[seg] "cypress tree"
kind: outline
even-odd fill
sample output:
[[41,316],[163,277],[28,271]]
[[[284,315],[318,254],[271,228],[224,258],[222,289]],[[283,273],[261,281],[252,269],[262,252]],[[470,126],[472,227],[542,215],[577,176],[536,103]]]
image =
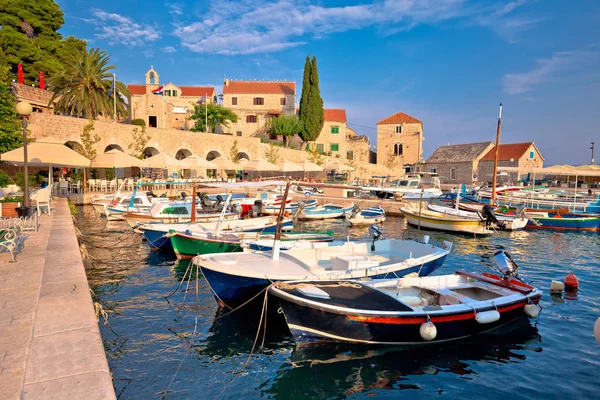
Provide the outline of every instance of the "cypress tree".
[[[316,61],[316,57],[313,57],[311,66],[309,63],[309,57],[307,57],[307,61],[305,65],[302,100],[301,98],[300,118],[302,122],[302,131],[300,135],[303,141],[307,142],[316,140],[319,136],[324,123],[324,118],[323,101],[320,95],[318,72]],[[305,90],[307,70],[309,71],[308,82],[308,90],[305,95]],[[302,101],[306,101],[304,107],[302,107]]]
[[[311,69],[310,58],[308,54],[305,61],[304,72],[303,78],[302,91],[299,108],[299,117],[301,121],[305,121],[308,110],[307,106],[310,93],[310,77]],[[303,141],[307,141],[303,138],[308,135],[304,132],[306,132],[303,127],[300,132],[300,136]]]

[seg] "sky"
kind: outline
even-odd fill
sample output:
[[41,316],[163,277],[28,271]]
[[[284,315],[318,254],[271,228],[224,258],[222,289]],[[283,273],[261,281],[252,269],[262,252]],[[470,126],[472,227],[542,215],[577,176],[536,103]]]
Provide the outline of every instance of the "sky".
[[215,85],[221,91],[224,78],[246,80],[293,80],[297,82],[299,103],[304,61],[308,54],[317,57],[321,92],[326,108],[346,108],[348,126],[376,141],[376,123],[400,110],[424,122],[424,158],[441,145],[495,140],[499,103],[503,103],[501,143],[535,142],[545,159],[545,165],[591,163],[591,142],[598,143],[596,159],[600,159],[600,0],[369,0],[357,1],[321,0],[175,0],[171,1],[137,0],[57,0],[65,13],[65,23],[60,33],[87,39],[89,47],[107,49],[116,68],[117,78],[126,83],[143,83],[146,72],[152,64],[160,76],[161,85],[171,82],[177,85]]

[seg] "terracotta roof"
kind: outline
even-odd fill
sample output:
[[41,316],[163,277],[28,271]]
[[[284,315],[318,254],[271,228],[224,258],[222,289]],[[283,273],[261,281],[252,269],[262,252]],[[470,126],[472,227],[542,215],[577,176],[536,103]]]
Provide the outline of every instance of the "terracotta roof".
[[[524,143],[504,144],[500,144],[499,149],[499,153],[498,160],[503,161],[507,161],[512,159],[517,160],[521,158],[529,149],[533,145],[535,146],[533,142],[526,142]],[[493,161],[495,157],[495,145],[480,161]]]
[[324,121],[329,122],[341,122],[346,123],[347,119],[345,109],[324,109]]
[[296,91],[296,86],[295,82],[273,82],[251,81],[230,81],[223,87],[223,94],[272,94],[293,95]]
[[[175,85],[181,90],[180,96],[189,97],[197,97],[199,98],[207,94],[212,97],[215,95],[215,87],[191,86],[179,86]],[[146,94],[146,85],[142,84],[130,84],[127,86],[132,95],[142,95]]]
[[486,142],[482,142],[462,144],[441,146],[437,148],[429,158],[424,163],[443,163],[466,162],[471,162],[480,157],[486,154],[489,148],[493,148],[493,142],[490,141]]
[[422,123],[421,121],[402,112],[400,112],[393,115],[378,122],[377,125],[382,124],[392,124],[413,123]]

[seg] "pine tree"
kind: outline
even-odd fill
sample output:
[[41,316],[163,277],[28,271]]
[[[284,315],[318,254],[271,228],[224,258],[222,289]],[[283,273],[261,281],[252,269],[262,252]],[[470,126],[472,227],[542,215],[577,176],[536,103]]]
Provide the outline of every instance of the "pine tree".
[[[323,101],[320,95],[318,72],[316,59],[313,55],[312,63],[310,66],[308,96],[304,109],[300,108],[300,118],[302,122],[302,130],[300,136],[304,142],[309,142],[317,139],[323,127],[324,121]],[[304,84],[303,82],[303,98],[304,96]],[[305,78],[307,68],[305,65]]]
[[20,126],[20,119],[16,111],[15,104],[11,91],[9,72],[9,67],[0,61],[0,154],[20,147],[24,144]]

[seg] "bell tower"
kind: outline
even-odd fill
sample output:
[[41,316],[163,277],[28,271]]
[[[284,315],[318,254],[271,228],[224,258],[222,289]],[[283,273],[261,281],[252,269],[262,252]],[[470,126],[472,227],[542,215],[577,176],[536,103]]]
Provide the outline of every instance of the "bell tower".
[[151,67],[147,72],[145,75],[146,79],[146,85],[155,84],[155,85],[159,85],[159,75],[154,69],[152,65]]

